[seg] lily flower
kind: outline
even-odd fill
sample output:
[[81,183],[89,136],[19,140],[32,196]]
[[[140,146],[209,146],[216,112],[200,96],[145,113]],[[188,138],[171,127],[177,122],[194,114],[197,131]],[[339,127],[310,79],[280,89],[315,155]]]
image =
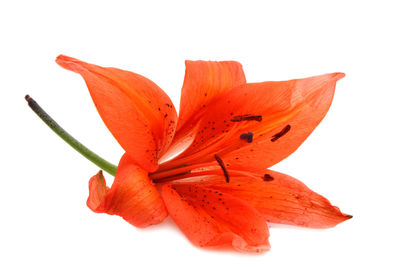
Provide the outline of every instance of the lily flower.
[[138,74],[114,68],[105,68],[62,55],[55,60],[62,67],[80,74],[84,78],[98,112],[111,133],[126,152],[120,160],[112,187],[107,187],[101,171],[90,179],[87,205],[94,212],[118,215],[136,227],[145,227],[161,223],[169,214],[193,244],[202,247],[228,247],[239,251],[262,252],[271,248],[268,241],[269,233],[267,222],[288,224],[316,228],[332,227],[350,218],[322,196],[312,191],[305,185],[291,176],[268,169],[294,152],[311,133],[327,113],[331,103],[337,81],[344,77],[344,73],[332,73],[308,78],[277,82],[247,83],[240,63],[232,61],[217,62],[207,61],[186,61],[186,71],[181,97],[179,118],[171,100],[154,82]]

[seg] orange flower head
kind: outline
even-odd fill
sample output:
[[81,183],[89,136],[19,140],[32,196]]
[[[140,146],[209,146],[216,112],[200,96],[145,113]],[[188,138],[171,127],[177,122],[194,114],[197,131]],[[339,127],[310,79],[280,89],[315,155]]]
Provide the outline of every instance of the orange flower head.
[[277,82],[247,83],[241,66],[238,62],[186,61],[186,71],[181,97],[179,118],[171,100],[156,84],[141,75],[114,68],[105,68],[60,55],[56,60],[58,64],[67,69],[79,73],[84,78],[96,107],[106,126],[126,152],[120,160],[115,178],[111,188],[107,187],[101,171],[92,177],[89,182],[88,207],[95,212],[119,215],[137,228],[161,223],[169,214],[193,244],[202,247],[230,247],[239,251],[262,252],[270,248],[267,222],[289,224],[317,228],[331,227],[350,218],[322,196],[314,192],[295,178],[268,169],[294,152],[325,116],[332,101],[337,80],[344,77],[344,73],[332,73],[308,78]]

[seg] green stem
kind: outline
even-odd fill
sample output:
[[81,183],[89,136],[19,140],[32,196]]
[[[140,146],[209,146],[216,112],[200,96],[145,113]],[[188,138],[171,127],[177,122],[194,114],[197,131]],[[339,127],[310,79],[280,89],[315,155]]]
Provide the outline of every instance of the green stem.
[[25,98],[29,106],[51,129],[67,143],[82,155],[102,169],[112,175],[115,176],[117,168],[116,166],[110,163],[99,156],[86,147],[73,137],[67,132],[56,122],[41,108],[37,102],[28,95],[26,95]]

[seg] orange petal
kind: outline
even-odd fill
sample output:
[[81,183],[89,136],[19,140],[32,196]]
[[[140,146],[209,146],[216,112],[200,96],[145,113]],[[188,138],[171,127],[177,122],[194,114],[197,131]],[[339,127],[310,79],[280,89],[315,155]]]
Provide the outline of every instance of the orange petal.
[[233,61],[223,61],[219,62],[211,61],[185,61],[186,68],[185,77],[181,94],[179,118],[177,133],[174,139],[169,155],[172,155],[188,142],[193,141],[188,136],[197,123],[203,112],[207,110],[209,104],[224,93],[239,85],[246,83],[244,72],[240,63]]
[[135,73],[113,68],[105,68],[80,61],[66,56],[60,55],[55,61],[61,66],[69,70],[79,73],[84,78],[96,107],[105,124],[120,144],[136,163],[147,171],[155,171],[157,167],[157,161],[168,147],[174,134],[177,117],[175,109],[169,97],[154,83],[148,79]]
[[207,108],[208,104],[225,92],[239,85],[246,83],[244,72],[240,63],[232,61],[223,61],[219,62],[207,61],[185,61],[186,68],[185,77],[181,95],[179,121],[178,129],[190,120],[190,123],[193,123],[193,118],[198,116],[201,111]]
[[[261,171],[277,163],[295,151],[300,145],[311,133],[323,118],[329,109],[334,93],[336,82],[345,75],[341,73],[333,73],[309,78],[279,82],[267,82],[243,85],[231,90],[215,102],[209,105],[199,124],[195,139],[190,147],[182,154],[179,158],[191,157],[191,162],[197,162],[212,161],[212,154],[218,154],[223,158],[226,165],[238,169],[242,168],[248,171]],[[252,140],[241,138],[241,134],[252,134]]]
[[111,189],[107,187],[101,171],[90,179],[89,184],[89,196],[87,202],[88,207],[93,211],[99,213],[107,213],[111,215],[118,215],[136,227],[146,227],[150,225],[158,224],[164,220],[168,214],[163,202],[156,188],[150,181],[146,172],[131,161],[129,157],[125,154],[121,159],[117,171],[114,182]]
[[203,247],[231,247],[239,251],[256,252],[262,252],[269,249],[268,237],[269,235],[268,228],[261,216],[255,209],[243,201],[230,195],[205,187],[181,184],[179,185],[164,185],[162,189],[162,195],[168,210],[172,218],[193,244]]
[[[342,222],[351,218],[352,216],[344,214],[337,207],[333,206],[327,199],[311,190],[301,182],[290,176],[275,171],[267,170],[266,175],[259,173],[256,177],[236,176],[231,176],[230,182],[226,183],[224,178],[217,176],[208,178],[202,181],[203,186],[226,193],[241,199],[258,210],[267,222],[296,225],[313,228],[325,228],[332,227]],[[191,181],[197,185],[200,181]]]

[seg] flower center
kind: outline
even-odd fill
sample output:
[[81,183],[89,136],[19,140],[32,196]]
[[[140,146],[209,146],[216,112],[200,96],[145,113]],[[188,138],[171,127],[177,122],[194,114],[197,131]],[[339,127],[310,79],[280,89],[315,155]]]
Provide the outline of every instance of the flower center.
[[[187,164],[167,170],[164,170],[152,173],[149,174],[149,178],[155,183],[160,183],[169,182],[182,179],[199,176],[214,175],[221,175],[221,169],[226,182],[229,183],[230,179],[230,176],[224,163],[222,159],[216,154],[213,155],[217,164],[214,162],[209,162],[197,164],[193,164],[191,165]],[[241,172],[233,171],[233,173],[237,174],[241,174]]]

